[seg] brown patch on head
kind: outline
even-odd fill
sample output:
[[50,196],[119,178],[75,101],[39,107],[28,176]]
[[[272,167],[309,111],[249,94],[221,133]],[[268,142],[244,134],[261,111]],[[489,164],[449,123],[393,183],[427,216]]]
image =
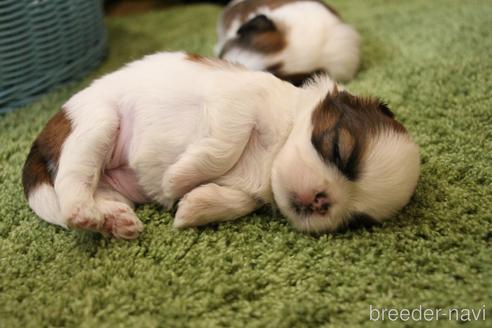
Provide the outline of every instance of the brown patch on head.
[[335,15],[340,17],[336,10],[322,1],[318,0],[245,0],[227,7],[223,13],[222,18],[222,22],[225,28],[225,29],[229,29],[230,26],[235,19],[239,19],[241,23],[245,22],[251,14],[255,12],[259,7],[266,7],[272,10],[287,4],[304,1],[315,2],[321,4],[329,11]]
[[368,141],[383,130],[388,129],[396,133],[406,133],[405,127],[395,120],[393,115],[386,105],[376,98],[358,97],[352,95],[345,91],[340,92],[335,88],[315,109],[311,117],[313,128],[311,139],[313,146],[325,162],[333,164],[350,180],[356,180],[360,172],[360,162],[363,157]]
[[243,24],[238,30],[236,37],[226,42],[221,50],[219,57],[222,58],[231,48],[240,48],[265,54],[269,54],[277,52],[283,49],[286,45],[286,41],[283,32],[266,16],[261,14],[256,16]]
[[285,46],[285,40],[283,34],[278,31],[269,31],[253,35],[249,39],[245,40],[249,46],[248,47],[258,52],[267,54],[276,52],[282,50]]
[[42,183],[47,183],[52,184],[57,171],[61,148],[65,140],[71,131],[71,123],[65,111],[63,109],[52,117],[33,144],[24,165],[23,170],[22,181],[26,198],[29,192]]

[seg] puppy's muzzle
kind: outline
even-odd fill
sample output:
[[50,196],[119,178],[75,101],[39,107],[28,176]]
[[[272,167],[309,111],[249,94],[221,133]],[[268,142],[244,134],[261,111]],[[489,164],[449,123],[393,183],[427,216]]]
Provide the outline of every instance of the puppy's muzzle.
[[292,207],[297,214],[302,215],[307,215],[316,214],[323,215],[327,214],[332,204],[328,196],[325,192],[316,192],[318,193],[299,194],[295,194],[292,198],[291,203]]

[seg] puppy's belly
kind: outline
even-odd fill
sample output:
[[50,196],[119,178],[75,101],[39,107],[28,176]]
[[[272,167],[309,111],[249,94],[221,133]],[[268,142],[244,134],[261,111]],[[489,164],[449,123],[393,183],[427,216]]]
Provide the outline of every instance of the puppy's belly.
[[134,170],[127,166],[123,166],[118,168],[106,170],[105,171],[102,177],[102,181],[107,183],[117,191],[130,200],[135,203],[144,203],[148,201],[148,199],[139,185],[136,174]]
[[135,170],[128,165],[129,149],[133,140],[134,122],[134,116],[130,113],[128,114],[122,114],[120,121],[120,125],[113,141],[113,145],[110,157],[106,163],[104,171],[101,177],[101,181],[108,184],[117,191],[133,202],[138,203],[144,203],[148,201],[148,199],[139,184]]

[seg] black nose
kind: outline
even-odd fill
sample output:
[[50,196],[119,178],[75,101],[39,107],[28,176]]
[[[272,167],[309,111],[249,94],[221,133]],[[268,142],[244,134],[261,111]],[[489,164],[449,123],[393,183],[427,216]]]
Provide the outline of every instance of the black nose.
[[319,192],[308,198],[304,197],[302,198],[296,195],[292,201],[292,206],[297,214],[309,215],[314,213],[322,215],[326,214],[331,206],[331,203],[326,193],[324,192]]
[[329,209],[331,205],[331,204],[325,192],[320,192],[315,195],[315,198],[313,204],[315,211],[319,213],[324,215]]

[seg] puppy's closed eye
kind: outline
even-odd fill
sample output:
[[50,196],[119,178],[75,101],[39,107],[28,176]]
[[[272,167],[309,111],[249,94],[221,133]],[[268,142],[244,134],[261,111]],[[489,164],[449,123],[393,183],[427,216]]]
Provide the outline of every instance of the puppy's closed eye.
[[345,128],[334,128],[332,129],[326,130],[320,143],[318,140],[316,147],[324,161],[333,163],[342,171],[344,171],[346,166],[348,165],[355,146],[355,139]]

